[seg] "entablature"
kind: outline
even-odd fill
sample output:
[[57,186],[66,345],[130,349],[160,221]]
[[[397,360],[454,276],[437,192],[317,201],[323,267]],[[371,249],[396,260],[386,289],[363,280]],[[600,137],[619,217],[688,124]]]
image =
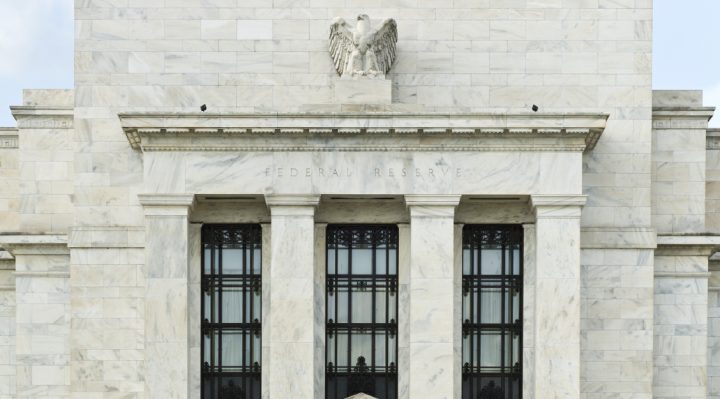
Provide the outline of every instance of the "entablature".
[[608,114],[500,114],[360,112],[356,113],[327,113],[217,114],[193,113],[127,113],[119,115],[123,129],[132,148],[145,152],[156,151],[394,151],[589,151],[594,148],[606,125]]

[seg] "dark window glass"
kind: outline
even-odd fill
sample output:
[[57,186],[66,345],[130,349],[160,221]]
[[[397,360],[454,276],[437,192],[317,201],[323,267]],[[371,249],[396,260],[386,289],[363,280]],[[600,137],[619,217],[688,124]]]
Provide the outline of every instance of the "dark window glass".
[[261,372],[261,231],[260,225],[204,225],[202,232],[203,253],[202,258],[202,302],[201,306],[202,334],[201,356],[202,360],[202,399],[259,399],[261,390],[260,376]]
[[521,226],[507,225],[466,225],[463,230],[462,297],[462,399],[520,399],[522,395],[522,271],[522,248],[523,232]]
[[397,308],[398,229],[394,225],[338,225],[327,227],[327,273],[326,306],[327,312],[326,363],[327,367],[326,382],[326,399],[341,399],[362,392],[380,399],[397,399]]

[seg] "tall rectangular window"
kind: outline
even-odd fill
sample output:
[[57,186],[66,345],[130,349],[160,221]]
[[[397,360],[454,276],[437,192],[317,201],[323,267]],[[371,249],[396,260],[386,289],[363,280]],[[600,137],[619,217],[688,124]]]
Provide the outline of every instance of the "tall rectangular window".
[[522,254],[523,226],[509,225],[466,225],[463,230],[462,295],[462,399],[520,399],[522,395],[522,280],[523,263]]
[[223,399],[228,398],[259,399],[261,390],[260,376],[261,372],[261,229],[259,225],[204,225],[202,231],[202,297],[201,301],[202,339],[201,351],[202,365],[202,399]]
[[382,399],[397,399],[397,331],[398,293],[398,228],[393,225],[332,225],[327,228],[326,349],[326,399],[342,399],[360,392]]

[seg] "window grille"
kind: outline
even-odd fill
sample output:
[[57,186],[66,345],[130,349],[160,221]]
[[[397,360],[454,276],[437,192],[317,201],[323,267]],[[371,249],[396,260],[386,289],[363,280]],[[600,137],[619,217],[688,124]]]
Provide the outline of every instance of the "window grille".
[[393,225],[332,225],[327,227],[326,348],[326,399],[342,399],[360,392],[382,399],[397,399],[397,352],[398,228]]
[[261,390],[261,270],[262,266],[261,251],[261,229],[259,225],[204,225],[202,231],[202,297],[201,302],[202,338],[201,352],[202,364],[202,385],[201,390],[203,399],[259,399]]
[[522,399],[522,330],[523,270],[522,247],[523,233],[522,226],[512,225],[466,225],[463,230],[462,297],[462,399]]

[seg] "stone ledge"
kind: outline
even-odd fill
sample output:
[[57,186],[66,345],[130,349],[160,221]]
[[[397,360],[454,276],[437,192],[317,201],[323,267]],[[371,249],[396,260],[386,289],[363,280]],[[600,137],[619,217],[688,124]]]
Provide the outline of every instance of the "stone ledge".
[[18,245],[67,245],[67,235],[59,234],[10,234],[4,235],[0,234],[0,246],[11,245],[17,246]]
[[657,240],[658,247],[656,251],[656,255],[661,256],[710,256],[714,253],[720,250],[720,236],[710,235],[658,235]]
[[10,252],[13,256],[29,254],[38,255],[66,255],[70,253],[67,245],[68,241],[67,235],[55,234],[12,234],[0,235],[0,247]]
[[667,246],[683,246],[688,245],[692,246],[697,245],[716,245],[720,246],[720,235],[658,235],[657,240],[658,246],[662,245]]

